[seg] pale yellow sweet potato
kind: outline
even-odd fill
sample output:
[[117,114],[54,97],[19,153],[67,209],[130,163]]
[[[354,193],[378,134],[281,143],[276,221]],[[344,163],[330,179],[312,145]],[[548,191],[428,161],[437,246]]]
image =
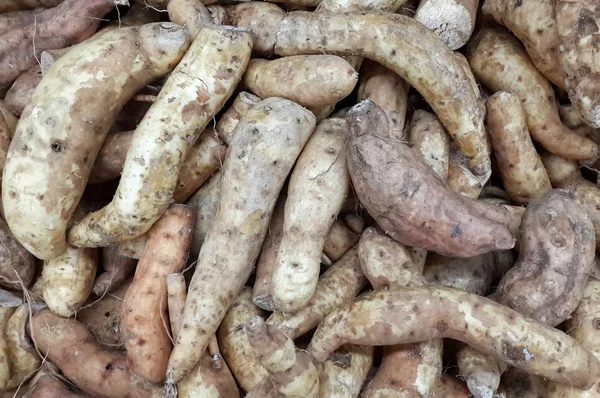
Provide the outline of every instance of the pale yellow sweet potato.
[[182,324],[181,320],[187,296],[187,286],[183,273],[175,273],[167,275],[166,279],[168,311],[172,338],[176,339]]
[[35,66],[17,78],[7,92],[4,100],[6,107],[12,112],[17,115],[21,115],[24,109],[29,102],[35,89],[41,80],[42,78],[42,73],[39,65],[35,65]]
[[0,216],[0,241],[4,243],[0,247],[0,286],[10,287],[22,290],[30,285],[33,279],[36,269],[35,259],[17,240],[9,228],[5,220]]
[[340,211],[350,189],[350,178],[347,167],[345,146],[348,140],[347,126],[345,119],[331,118],[320,122],[302,151],[291,174],[288,186],[281,241],[277,253],[276,265],[272,277],[271,292],[275,306],[279,312],[295,312],[304,307],[314,295],[319,277],[321,255],[327,234],[334,220]]
[[98,263],[98,249],[80,248],[68,246],[66,251],[57,257],[44,263],[42,275],[42,294],[45,302],[52,311],[58,315],[64,317],[69,317],[74,315],[77,311],[88,299],[92,291]]
[[358,255],[358,248],[355,246],[346,253],[320,277],[314,295],[305,307],[293,313],[274,312],[268,319],[266,323],[276,325],[291,338],[294,339],[306,333],[314,328],[335,308],[345,302],[352,300],[363,288],[367,284],[367,280],[361,270]]
[[[263,365],[267,369],[275,390],[283,397],[306,398],[315,398],[319,396],[319,374],[307,352],[297,350],[292,339],[288,337],[276,326],[266,324],[262,318],[255,317],[250,319],[246,325],[246,333],[253,350]],[[250,391],[249,396],[257,396]]]
[[[74,47],[56,63],[40,82],[29,104],[24,111],[9,150],[3,181],[3,204],[8,224],[19,241],[38,258],[49,260],[61,255],[67,248],[65,230],[82,194],[97,153],[118,112],[132,95],[147,84],[172,69],[179,60],[188,44],[183,29],[171,23],[156,23],[139,27],[118,29],[100,34]],[[140,68],[141,63],[148,67]]]
[[504,188],[512,201],[518,204],[525,204],[542,196],[552,189],[549,177],[533,144],[527,128],[525,115],[519,99],[515,95],[505,92],[498,92],[487,99],[486,104],[487,110],[486,121],[492,145],[502,179]]
[[392,138],[400,140],[404,139],[406,112],[408,101],[408,93],[409,85],[397,74],[389,69],[374,61],[367,60],[361,65],[358,93],[358,102],[369,98],[387,113],[390,125],[390,134]]
[[387,235],[404,244],[421,248],[456,257],[470,257],[491,251],[511,249],[514,244],[513,238],[507,228],[509,217],[506,210],[463,197],[449,190],[417,153],[403,143],[387,138],[389,129],[385,114],[372,101],[364,101],[353,108],[347,115],[350,131],[350,139],[347,145],[348,165],[354,189],[361,202]]
[[554,2],[549,0],[525,0],[519,1],[485,0],[482,10],[484,15],[492,18],[509,29],[520,39],[533,63],[540,72],[549,80],[561,88],[565,88],[565,74],[559,62],[559,37]]
[[123,302],[126,293],[133,279],[129,278],[109,294],[109,292],[99,297],[90,297],[91,303],[84,305],[77,313],[76,319],[84,324],[94,336],[97,342],[102,345],[111,350],[120,349],[125,349],[123,335],[121,331],[121,322]]
[[332,354],[330,358],[318,366],[319,374],[319,397],[342,398],[357,398],[372,366],[374,350],[371,346],[346,345],[341,347]]
[[[364,398],[375,398],[388,394],[395,394],[410,396],[427,396],[432,393],[442,372],[442,339],[436,339],[415,344],[397,345],[384,347],[382,362],[377,372],[363,394]],[[363,232],[359,244],[359,254],[361,269],[375,290],[381,290],[394,289],[406,286],[421,286],[426,283],[420,269],[416,267],[407,248],[373,228],[369,228]]]
[[271,98],[262,101],[244,115],[237,128],[223,168],[222,194],[213,221],[210,226],[200,252],[194,275],[191,282],[184,312],[183,325],[170,358],[166,382],[173,383],[180,381],[192,370],[224,316],[227,309],[244,285],[250,275],[264,239],[275,203],[287,176],[315,126],[315,117],[307,110],[287,99]]
[[[511,309],[488,299],[470,293],[447,287],[412,287],[364,294],[352,303],[345,304],[332,311],[318,328],[308,348],[317,361],[323,362],[338,347],[345,344],[386,345],[419,341],[443,337],[460,340],[481,351],[496,356],[511,365],[554,381],[572,385],[578,388],[589,388],[597,381],[600,374],[600,363],[593,355],[564,333],[526,317]],[[555,361],[556,357],[561,358],[561,362]],[[513,327],[506,327],[509,322]]]
[[260,383],[264,379],[268,377],[268,372],[261,364],[252,349],[245,331],[245,325],[251,319],[258,316],[261,317],[264,315],[263,311],[252,303],[252,288],[245,286],[231,305],[225,315],[222,322],[219,327],[217,335],[223,357],[230,368],[236,380],[243,390],[247,392],[254,390]]
[[598,66],[599,59],[597,54],[600,49],[598,41],[598,25],[600,21],[600,5],[592,1],[570,1],[558,0],[555,7],[558,35],[560,64],[566,76],[566,87],[573,105],[586,124],[594,128],[600,128],[600,88],[598,81],[600,70]]
[[168,329],[167,300],[167,275],[181,271],[186,264],[195,218],[195,210],[183,205],[171,205],[169,208],[150,230],[146,247],[137,265],[134,279],[125,296],[121,326],[127,354],[128,367],[134,373],[152,383],[160,383],[165,379],[167,363],[172,347]]
[[519,41],[508,33],[496,28],[485,28],[478,32],[469,49],[467,57],[475,75],[486,87],[495,92],[500,91],[510,92],[518,97],[521,102],[526,118],[529,131],[533,140],[538,142],[546,149],[553,153],[572,159],[596,159],[599,145],[589,139],[578,135],[563,125],[560,119],[551,85],[531,61]]
[[[442,181],[446,181],[448,177],[449,158],[450,148],[450,140],[443,126],[439,120],[435,115],[423,110],[416,110],[412,116],[408,132],[408,137],[414,148]],[[392,134],[391,128],[389,133]]]
[[238,94],[230,107],[223,113],[216,126],[216,130],[219,136],[227,146],[229,145],[233,137],[234,130],[242,116],[250,109],[260,101],[260,98],[248,92],[243,91]]
[[112,202],[99,211],[91,214],[68,231],[68,240],[76,246],[96,247],[134,238],[145,233],[167,208],[172,201],[181,166],[197,137],[222,107],[235,89],[249,60],[251,47],[251,37],[248,31],[212,25],[204,25],[181,61],[172,73],[149,110],[137,128],[127,155],[121,179]]
[[[10,379],[6,385],[6,389],[12,389],[17,387],[32,377],[40,365],[42,361],[31,341],[26,334],[28,327],[28,322],[30,315],[30,308],[27,302],[18,307],[10,316],[5,327],[5,339],[8,350],[8,359],[10,370]],[[38,309],[40,305],[34,304],[32,310]]]
[[419,6],[416,11],[414,18],[429,28],[452,50],[456,50],[464,46],[471,36],[475,27],[475,23],[477,11],[479,4],[479,0],[425,0],[420,2]]
[[[283,20],[278,31],[275,52],[279,55],[326,53],[341,55],[360,55],[378,62],[398,74],[419,91],[429,103],[469,161],[473,172],[483,180],[487,180],[491,172],[489,149],[483,125],[483,108],[464,70],[447,46],[423,25],[406,16],[386,13],[365,12],[341,14],[298,12],[290,12]],[[420,40],[406,39],[416,37]]]
[[105,398],[153,398],[162,397],[162,392],[160,388],[148,385],[139,379],[128,369],[125,355],[102,348],[95,340],[93,336],[83,324],[75,320],[60,318],[47,309],[43,309],[32,317],[28,328],[31,336],[40,352],[50,361],[59,367],[63,374],[82,390],[96,397]]
[[167,6],[168,14],[171,21],[185,28],[190,38],[194,39],[200,31],[203,23],[212,23],[212,17],[206,8],[200,0],[170,0]]
[[177,384],[178,398],[237,398],[240,396],[238,387],[227,365],[222,360],[219,368],[215,368],[213,357],[206,351],[203,355],[200,361],[193,370],[191,374]]
[[243,84],[248,90],[262,98],[279,97],[291,100],[314,111],[333,105],[347,96],[352,92],[358,80],[358,75],[349,63],[342,58],[332,55],[300,55],[280,58],[276,60],[252,59],[244,75]]

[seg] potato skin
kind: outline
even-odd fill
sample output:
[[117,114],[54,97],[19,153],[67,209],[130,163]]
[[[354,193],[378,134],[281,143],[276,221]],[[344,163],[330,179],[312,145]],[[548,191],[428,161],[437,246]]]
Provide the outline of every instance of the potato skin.
[[374,348],[369,346],[349,345],[345,345],[336,350],[329,359],[317,367],[319,371],[319,397],[340,398],[357,398],[372,366],[373,360]]
[[[339,55],[360,55],[380,63],[399,75],[420,92],[431,106],[469,161],[471,170],[483,181],[487,181],[491,173],[490,149],[485,137],[483,122],[484,114],[483,106],[469,81],[469,77],[450,49],[423,25],[406,16],[380,12],[363,12],[340,14],[301,12],[291,12],[286,15],[279,28],[275,50],[278,55],[312,54],[327,53]],[[420,40],[407,39],[419,36]]]
[[[485,298],[452,288],[427,286],[396,289],[364,294],[351,303],[343,305],[331,312],[316,331],[307,350],[321,363],[338,347],[343,344],[386,345],[412,342],[441,337],[450,338],[465,342],[472,347],[500,358],[511,365],[552,380],[582,388],[590,388],[600,377],[600,363],[593,355],[564,333],[526,317],[507,307]],[[562,358],[559,363],[555,357]]]
[[[24,111],[9,150],[2,183],[3,204],[7,222],[17,239],[39,259],[50,260],[66,251],[65,229],[83,193],[94,160],[111,125],[120,110],[133,94],[152,81],[171,70],[183,55],[187,42],[183,29],[171,23],[156,23],[139,27],[119,29],[100,34],[74,47],[56,62],[39,84],[29,104]],[[114,65],[124,65],[118,69]]]
[[65,376],[75,383],[78,387],[87,393],[100,398],[142,398],[163,396],[160,388],[147,385],[135,377],[127,368],[126,359],[124,355],[101,348],[87,328],[77,320],[60,318],[47,309],[43,309],[32,317],[27,329],[40,352],[47,355],[47,359],[57,365]]
[[445,255],[457,257],[470,257],[492,251],[512,248],[514,244],[512,236],[506,226],[508,222],[507,214],[486,204],[465,198],[449,190],[420,156],[403,143],[387,139],[388,127],[386,118],[382,111],[371,101],[364,101],[349,112],[348,119],[351,135],[347,147],[347,162],[356,194],[369,213],[389,236],[406,245],[419,247]]
[[55,7],[65,0],[4,0],[0,6],[0,14],[17,11],[20,11],[34,9],[40,7]]
[[36,88],[42,78],[42,72],[39,65],[35,65],[35,66],[17,78],[9,90],[8,90],[4,99],[6,107],[12,112],[17,115],[21,115],[24,109],[31,99]]
[[579,205],[565,191],[555,190],[530,203],[525,212],[521,227],[521,239],[520,254],[516,264],[505,274],[500,283],[496,294],[497,301],[545,324],[556,326],[569,317],[581,299],[589,273],[594,263],[595,247],[595,235],[591,220]]
[[450,149],[450,140],[442,124],[436,116],[421,109],[415,111],[411,119],[408,135],[410,141],[413,145],[413,149],[418,151],[425,161],[442,181],[446,181],[448,177]]

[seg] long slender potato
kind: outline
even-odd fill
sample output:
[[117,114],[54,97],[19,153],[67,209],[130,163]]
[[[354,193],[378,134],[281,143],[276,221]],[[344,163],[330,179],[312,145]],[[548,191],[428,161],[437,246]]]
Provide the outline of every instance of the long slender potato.
[[[598,329],[598,320],[600,317],[600,282],[591,278],[587,283],[581,301],[567,322],[566,329],[571,336],[598,358],[600,357],[600,347],[599,342],[600,332]],[[549,392],[548,397],[553,398],[588,398],[597,397],[600,392],[600,383],[598,381],[592,388],[586,391],[575,389],[569,386],[550,382],[548,388]]]
[[[600,362],[590,353],[564,333],[523,316],[517,312],[490,300],[473,294],[447,287],[412,287],[364,294],[352,303],[340,306],[329,314],[317,330],[308,348],[317,361],[323,362],[338,347],[344,344],[386,345],[419,341],[426,339],[445,337],[462,341],[479,350],[496,356],[511,365],[554,381],[573,385],[578,388],[589,388],[597,381],[600,374]],[[556,357],[562,358],[561,362],[555,361]]]
[[220,197],[222,182],[222,172],[218,171],[185,203],[195,209],[197,213],[197,218],[195,224],[191,250],[190,251],[190,258],[198,258],[199,253],[207,232],[216,212]]
[[419,155],[405,144],[388,138],[388,125],[385,114],[372,101],[366,100],[349,110],[347,118],[350,130],[350,139],[347,145],[348,165],[354,188],[358,197],[369,213],[386,232],[391,237],[404,244],[434,251],[441,254],[457,257],[469,257],[495,250],[505,250],[514,247],[513,238],[507,228],[509,218],[505,210],[463,197],[449,190]]
[[246,326],[246,332],[249,341],[254,351],[269,374],[275,388],[283,397],[306,398],[315,398],[319,396],[319,375],[308,353],[297,350],[292,339],[287,336],[276,326],[266,324],[262,318],[256,317],[249,320]]
[[237,85],[249,60],[251,47],[251,37],[249,32],[228,27],[204,25],[182,60],[170,76],[157,98],[136,130],[125,163],[122,176],[113,201],[102,209],[88,216],[68,231],[68,239],[73,245],[88,247],[104,246],[120,241],[134,238],[146,232],[167,208],[172,201],[181,165],[198,135],[225,103]]
[[199,254],[198,263],[190,285],[184,313],[183,326],[171,355],[166,382],[173,383],[181,380],[189,373],[207,346],[210,338],[214,334],[226,311],[249,277],[267,231],[272,212],[284,182],[301,150],[315,127],[315,118],[309,111],[290,101],[277,98],[272,98],[262,101],[244,115],[237,128],[224,165],[222,193],[217,210]]
[[[442,339],[436,339],[415,344],[397,345],[385,347],[381,364],[377,372],[363,394],[364,398],[376,398],[394,392],[401,395],[410,396],[428,396],[433,392],[442,372]],[[361,268],[374,289],[379,290],[395,289],[406,286],[422,286],[426,283],[421,271],[412,261],[411,252],[401,244],[382,234],[374,228],[369,228],[363,232],[359,245],[359,255]]]
[[519,100],[515,95],[504,92],[499,92],[488,98],[486,103],[487,111],[487,123],[493,148],[498,164],[504,187],[511,200],[518,204],[525,204],[532,200],[540,197],[552,189],[550,180],[541,160],[531,140],[526,124],[526,119]]
[[[41,359],[38,354],[35,347],[28,338],[26,333],[28,320],[30,315],[30,306],[26,303],[18,307],[10,316],[6,324],[5,335],[6,343],[8,350],[8,358],[11,376],[6,387],[8,389],[16,388],[24,382],[31,378],[41,363]],[[34,305],[32,309],[36,309],[37,305]]]
[[92,291],[95,295],[100,297],[110,292],[120,285],[125,280],[132,269],[136,266],[137,262],[133,259],[122,256],[118,254],[118,247],[114,246],[110,246],[101,249],[102,266],[105,272],[99,275],[95,280]]
[[275,312],[268,318],[267,323],[279,326],[290,338],[294,339],[304,334],[314,328],[335,308],[343,303],[353,299],[368,282],[361,271],[358,256],[358,250],[356,246],[347,252],[319,278],[315,294],[305,307],[294,313]]
[[47,359],[59,367],[63,374],[85,392],[97,397],[142,398],[150,397],[154,398],[162,397],[161,389],[147,384],[140,380],[128,369],[125,355],[102,348],[83,324],[75,320],[60,318],[47,309],[43,309],[32,317],[28,330],[38,349]]
[[139,27],[119,29],[100,34],[73,48],[55,64],[38,86],[31,101],[24,111],[10,148],[5,168],[2,191],[4,209],[8,224],[19,241],[38,258],[49,260],[62,254],[67,248],[65,233],[69,221],[82,194],[94,160],[111,125],[119,111],[132,95],[147,84],[171,70],[182,56],[188,44],[183,30],[171,23],[157,23]]
[[290,179],[285,206],[283,230],[281,241],[277,255],[277,265],[273,274],[271,287],[274,304],[279,311],[294,312],[305,306],[314,295],[319,277],[321,255],[325,239],[333,221],[341,209],[350,189],[350,178],[346,164],[346,155],[345,146],[348,140],[347,126],[344,119],[330,118],[320,122],[298,158]]
[[390,134],[392,138],[400,140],[404,139],[404,133],[409,85],[399,75],[376,62],[369,60],[363,62],[360,71],[360,78],[358,92],[358,101],[370,99],[386,112],[390,125]]
[[253,351],[245,331],[245,325],[251,318],[264,316],[263,311],[252,303],[252,288],[245,286],[231,305],[225,315],[222,322],[219,327],[217,335],[223,357],[230,368],[238,383],[244,391],[248,392],[254,390],[260,383],[264,379],[268,377],[268,372],[260,363]]
[[319,397],[342,398],[357,398],[366,379],[373,362],[374,349],[370,346],[346,345],[341,347],[332,354],[330,358],[318,366],[319,374]]
[[125,297],[121,326],[127,352],[128,369],[150,382],[157,383],[164,381],[167,364],[172,345],[168,332],[167,299],[167,276],[172,273],[180,272],[186,264],[196,213],[186,205],[171,205],[150,231],[148,242],[136,269],[135,277]]
[[220,137],[226,145],[230,145],[235,128],[244,114],[262,100],[257,96],[248,92],[242,91],[236,97],[232,104],[223,114],[217,123],[216,130]]
[[9,90],[8,90],[4,99],[6,106],[10,111],[17,115],[21,115],[24,109],[29,102],[37,86],[42,78],[42,73],[39,65],[35,65],[35,66],[17,78]]
[[533,63],[540,72],[549,80],[561,88],[565,88],[565,74],[557,61],[559,57],[559,37],[554,2],[549,0],[524,0],[517,2],[513,2],[501,0],[486,0],[482,8],[483,14],[490,17],[510,30],[520,39]]
[[92,292],[98,261],[98,249],[78,248],[69,246],[65,252],[59,256],[44,263],[42,275],[42,293],[45,302],[52,311],[58,315],[64,317],[69,317],[75,314],[80,307],[86,302]]
[[128,0],[88,0],[84,2],[76,0],[65,0],[56,7],[38,11],[32,11],[36,16],[22,25],[3,32],[3,39],[0,43],[0,53],[4,54],[0,62],[0,91],[3,95],[16,78],[34,66],[41,52],[48,49],[64,48],[83,41],[95,33],[100,23],[100,19],[118,5],[128,5]]
[[347,61],[342,58],[332,55],[300,55],[285,57],[272,61],[261,59],[255,59],[251,60],[244,75],[243,84],[253,93],[262,98],[279,97],[291,100],[314,111],[333,105],[347,96],[352,92],[358,80],[358,74]]
[[[452,53],[434,34],[421,24],[408,17],[393,14],[368,12],[341,14],[337,15],[326,13],[290,12],[283,20],[278,31],[275,52],[279,55],[292,55],[302,53],[329,53],[341,55],[360,55],[378,62],[398,74],[421,93],[436,113],[465,156],[469,158],[472,170],[483,181],[487,181],[491,172],[489,146],[486,140],[483,124],[484,113],[482,105],[473,89],[465,72]],[[419,36],[419,40],[407,39]]]
[[558,32],[560,63],[566,75],[566,87],[573,105],[585,122],[592,127],[600,129],[600,87],[597,82],[600,71],[598,64],[598,53],[600,46],[597,42],[598,28],[600,21],[600,6],[592,1],[570,1],[558,0],[555,7]]
[[574,197],[576,202],[581,206],[591,219],[594,227],[596,238],[596,250],[600,250],[600,187],[583,178],[579,170],[579,164],[575,161],[569,160],[546,152],[542,152],[541,157],[549,177],[554,188],[559,188],[568,190]]
[[422,0],[417,9],[414,18],[430,29],[452,50],[456,50],[464,46],[472,35],[475,25],[477,10],[479,4],[479,0]]
[[[419,109],[414,112],[411,120],[408,134],[409,140],[413,145],[413,149],[420,153],[425,161],[442,181],[446,181],[448,177],[449,157],[450,149],[449,142],[449,138],[442,124],[436,116],[428,112]],[[389,134],[393,134],[391,129]]]
[[518,40],[508,33],[498,29],[484,28],[477,35],[468,52],[467,57],[475,75],[484,85],[495,92],[500,91],[510,92],[520,99],[527,121],[527,126],[533,140],[539,142],[544,148],[553,153],[572,159],[596,159],[599,145],[589,139],[578,135],[563,125],[560,119],[552,88],[550,84],[542,74],[537,70]]

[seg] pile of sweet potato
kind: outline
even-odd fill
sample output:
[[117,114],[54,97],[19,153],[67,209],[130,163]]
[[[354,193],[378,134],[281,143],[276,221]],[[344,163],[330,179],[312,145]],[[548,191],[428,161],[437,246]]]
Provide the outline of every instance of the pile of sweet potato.
[[275,1],[159,0],[4,0],[0,6],[0,167],[2,174],[0,234],[0,397],[217,398],[551,397],[600,397],[600,267],[596,265],[596,247],[600,240],[600,187],[595,183],[600,165],[600,5],[590,0],[286,0]]

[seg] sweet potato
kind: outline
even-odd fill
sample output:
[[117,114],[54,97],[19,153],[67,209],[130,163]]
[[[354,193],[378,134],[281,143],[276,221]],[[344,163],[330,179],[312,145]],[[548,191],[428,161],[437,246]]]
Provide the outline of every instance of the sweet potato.
[[212,17],[200,0],[170,0],[167,6],[169,17],[171,21],[185,28],[190,38],[194,39],[200,31],[203,23],[212,23]]
[[377,62],[367,60],[363,62],[360,71],[360,78],[358,92],[358,101],[370,99],[386,112],[390,125],[390,136],[395,139],[402,140],[404,137],[404,132],[409,86],[403,79],[394,72],[386,68]]
[[58,366],[64,375],[77,385],[82,390],[96,397],[120,397],[125,398],[162,397],[161,389],[146,384],[135,376],[127,367],[125,355],[106,350],[99,346],[90,332],[83,324],[75,320],[60,318],[47,309],[43,309],[33,316],[29,324],[30,328],[30,334],[40,352],[50,361]]
[[[408,132],[409,141],[413,144],[413,149],[419,152],[425,161],[442,181],[446,181],[448,176],[449,152],[449,138],[442,124],[436,116],[421,109],[415,111],[412,117]],[[390,135],[392,133],[390,128]]]
[[246,333],[253,350],[269,373],[275,389],[282,397],[315,398],[319,396],[319,375],[309,355],[304,351],[296,350],[293,340],[288,337],[276,326],[266,324],[262,318],[256,317],[250,319],[246,325]]
[[[375,10],[391,12],[397,12],[406,2],[406,0],[379,0],[375,1],[355,0],[321,0],[316,10],[318,12],[341,13]],[[358,57],[351,57],[357,59],[359,66],[362,58]]]
[[9,228],[5,220],[0,216],[0,241],[3,243],[0,246],[0,286],[8,287],[22,290],[30,285],[33,279],[36,269],[35,259],[17,240]]
[[130,7],[126,14],[117,18],[102,28],[99,32],[124,27],[139,26],[150,23],[159,22],[163,19],[160,11],[155,8],[150,7],[148,4],[143,4],[132,2],[130,1]]
[[215,215],[220,197],[222,181],[222,172],[219,170],[185,203],[195,209],[197,213],[197,218],[195,224],[191,250],[190,251],[190,258],[197,258],[211,223]]
[[230,107],[223,113],[216,126],[216,130],[220,138],[224,141],[226,145],[230,145],[235,128],[244,114],[261,100],[259,97],[247,92],[243,91],[238,94]]
[[502,276],[505,272],[513,266],[515,259],[511,251],[496,251],[464,259],[440,256],[434,253],[428,254],[424,271],[423,273],[426,280],[429,284],[448,286],[467,291],[479,295],[484,296],[488,294],[491,283]]
[[318,366],[319,374],[319,397],[340,398],[357,398],[366,379],[373,362],[373,347],[368,346],[346,345],[341,347],[332,354],[330,358]]
[[277,326],[293,340],[316,327],[325,317],[332,310],[343,303],[353,299],[368,282],[361,270],[358,258],[358,248],[355,246],[343,255],[341,259],[329,268],[319,279],[314,296],[305,307],[293,313],[274,312],[266,322]]
[[554,6],[554,2],[546,0],[524,0],[520,2],[509,2],[501,0],[486,0],[482,9],[484,15],[492,18],[509,29],[520,39],[533,63],[540,72],[549,80],[561,88],[565,88],[565,75],[557,59],[559,59],[559,38]]
[[[382,362],[377,372],[363,394],[364,398],[374,398],[394,392],[400,395],[428,396],[432,393],[442,372],[442,339],[436,339],[415,344],[397,345],[384,347]],[[421,286],[426,283],[421,271],[414,265],[409,250],[401,244],[382,234],[374,228],[368,228],[362,235],[359,244],[359,255],[361,268],[374,289],[379,290],[395,289],[406,286]]]
[[122,177],[112,202],[99,211],[91,214],[68,231],[68,240],[76,246],[92,247],[103,246],[120,241],[134,238],[146,232],[171,203],[182,163],[199,134],[225,103],[237,85],[250,57],[251,39],[249,32],[227,27],[203,25],[200,32],[181,61],[170,76],[151,107],[135,131],[125,163]]
[[177,384],[178,398],[239,398],[239,390],[229,369],[224,362],[220,368],[215,368],[212,356],[206,351],[203,355],[200,361],[193,370],[191,374]]
[[107,293],[99,298],[93,297],[90,298],[91,303],[84,306],[77,312],[76,319],[84,324],[94,336],[97,342],[109,349],[124,349],[124,343],[123,334],[121,330],[121,323],[123,303],[124,298],[127,291],[132,282],[132,278],[128,278],[111,293]]
[[[100,34],[73,48],[56,63],[38,86],[31,101],[24,111],[8,154],[3,181],[3,204],[8,224],[19,241],[38,258],[49,260],[61,255],[67,248],[65,230],[85,187],[92,165],[112,122],[123,105],[136,92],[150,82],[170,70],[178,62],[187,46],[185,32],[174,24],[156,23],[137,28],[124,28]],[[63,117],[66,111],[71,117]]]
[[82,41],[86,39],[96,32],[102,17],[117,5],[127,5],[127,0],[90,0],[83,2],[76,0],[66,0],[55,7],[40,11],[27,23],[3,33],[3,40],[0,46],[0,52],[5,55],[0,62],[0,92],[4,93],[17,78],[36,64],[37,57],[46,49],[63,48]]
[[560,120],[552,88],[550,84],[546,79],[535,67],[520,43],[508,33],[494,28],[484,28],[478,33],[470,46],[467,57],[475,75],[486,87],[495,92],[500,91],[510,92],[518,97],[521,102],[526,118],[529,131],[533,140],[538,142],[546,149],[553,153],[572,159],[596,159],[599,145],[589,139],[578,135],[564,126]]
[[42,365],[41,368],[30,382],[28,388],[27,397],[34,398],[87,398],[88,396],[72,392],[68,390],[61,380],[58,369],[53,365],[47,362]]
[[462,377],[465,381],[468,388],[475,398],[490,398],[494,396],[500,384],[500,379],[504,371],[508,368],[507,364],[491,355],[484,354],[477,350],[468,346],[464,346],[457,354],[457,363]]
[[586,180],[579,171],[579,166],[577,162],[560,157],[546,152],[542,152],[541,157],[550,179],[553,187],[568,190],[574,197],[576,202],[581,206],[591,219],[593,224],[596,235],[596,243],[597,249],[600,249],[600,188],[596,185]]
[[65,0],[5,0],[0,7],[0,14],[9,12],[18,11],[29,10],[34,9],[40,7],[48,8],[49,7],[55,7]]
[[[31,378],[35,373],[41,363],[41,359],[26,333],[30,313],[30,306],[26,303],[18,307],[12,314],[6,323],[5,334],[6,343],[8,350],[8,359],[11,376],[6,386],[7,389],[15,388]],[[33,310],[39,309],[40,305],[34,304],[31,308]]]
[[255,59],[251,60],[244,75],[243,83],[248,90],[262,98],[279,97],[289,99],[314,111],[333,105],[347,96],[352,92],[358,80],[358,75],[349,63],[342,58],[332,55],[297,55],[270,61],[262,59]]
[[285,203],[284,220],[281,240],[277,254],[277,264],[272,277],[271,292],[276,309],[285,312],[293,312],[299,310],[307,304],[314,294],[319,277],[320,259],[327,233],[342,207],[350,188],[350,178],[346,164],[346,154],[345,147],[348,137],[345,119],[330,118],[320,122],[301,153],[291,174]]
[[165,379],[166,368],[172,345],[169,337],[167,315],[167,275],[181,271],[185,265],[191,242],[195,213],[192,208],[182,205],[171,205],[169,208],[150,230],[146,247],[138,263],[133,281],[125,296],[121,326],[127,352],[128,367],[134,373],[153,383],[161,382]]
[[[388,139],[388,124],[384,112],[370,101],[364,101],[350,110],[347,117],[351,136],[347,146],[348,165],[354,188],[363,205],[387,234],[401,243],[422,248],[455,257],[470,257],[492,251],[512,248],[514,244],[512,236],[507,228],[508,216],[505,210],[463,197],[449,190],[420,156],[403,143]],[[444,198],[439,201],[431,198]]]
[[552,189],[551,183],[547,173],[532,142],[527,128],[525,116],[520,101],[515,95],[504,92],[498,92],[486,100],[487,114],[486,119],[494,152],[505,189],[512,201],[518,204],[525,204],[532,200],[540,197]]
[[272,98],[262,101],[243,116],[229,149],[223,170],[222,193],[216,213],[201,248],[195,272],[190,284],[184,313],[183,326],[171,355],[166,382],[174,383],[184,378],[191,370],[208,344],[209,338],[216,330],[226,311],[249,277],[263,241],[276,200],[287,176],[300,152],[315,127],[315,118],[309,111],[290,101],[277,98]]
[[[465,72],[452,53],[434,34],[421,24],[408,17],[386,13],[365,12],[334,15],[327,13],[291,12],[286,15],[279,28],[275,49],[277,55],[286,55],[324,53],[343,55],[360,55],[378,62],[398,74],[421,93],[436,113],[465,156],[469,158],[472,171],[485,182],[491,173],[489,150],[483,125],[483,107],[473,89]],[[415,37],[420,40],[406,40]]]
[[187,287],[184,275],[181,273],[173,273],[166,276],[167,297],[168,309],[172,338],[176,339],[182,324],[181,320],[185,303],[187,296]]
[[[341,344],[387,345],[412,342],[444,337],[459,340],[481,351],[496,356],[511,365],[554,381],[573,385],[578,388],[589,388],[596,382],[600,374],[600,362],[574,340],[562,332],[526,317],[511,309],[488,299],[470,293],[447,287],[429,287],[404,288],[364,294],[351,303],[345,304],[332,311],[318,328],[308,348],[317,361],[323,362]],[[556,357],[563,359],[557,363]]]
[[477,10],[479,4],[479,0],[425,0],[420,2],[419,6],[416,11],[414,18],[430,29],[452,50],[456,50],[464,46],[472,35],[475,25]]
[[66,251],[57,257],[44,263],[42,275],[42,293],[45,302],[52,311],[58,315],[64,317],[69,317],[75,314],[80,307],[86,302],[92,291],[98,263],[98,249],[79,248],[68,246]]
[[258,1],[248,1],[237,5],[225,6],[224,9],[228,24],[241,28],[249,28],[252,32],[252,43],[253,41],[252,54],[252,58],[261,57],[268,58],[273,56],[273,48],[275,44],[277,30],[286,12],[274,4]]
[[573,105],[586,124],[596,128],[600,128],[600,100],[597,98],[600,92],[597,82],[600,71],[597,65],[597,53],[600,48],[597,42],[598,28],[600,21],[600,6],[594,2],[586,1],[570,1],[558,0],[555,6],[558,35],[560,64],[566,76],[566,87]]
[[468,159],[464,157],[455,143],[451,141],[449,148],[448,174],[446,182],[449,189],[465,197],[473,199],[477,199],[482,189],[482,185],[478,177],[477,177],[468,169]]
[[343,221],[336,219],[332,224],[324,242],[323,253],[332,262],[338,261],[347,251],[357,243],[359,239],[359,235],[351,229]]
[[244,391],[248,392],[254,390],[262,380],[268,377],[268,372],[260,363],[258,359],[252,350],[245,331],[245,325],[251,318],[264,316],[263,311],[252,303],[252,289],[249,287],[245,287],[231,305],[225,315],[222,322],[219,327],[217,335],[223,357],[230,368],[238,383]]
[[[600,357],[600,346],[598,343],[598,338],[600,334],[598,330],[598,325],[600,314],[599,308],[600,302],[600,281],[590,279],[585,287],[581,301],[566,324],[566,329],[570,335],[584,347],[594,354],[596,358]],[[595,385],[586,391],[573,388],[571,386],[554,383],[549,383],[548,388],[548,397],[555,398],[588,398],[597,397],[600,392],[600,383],[596,381]]]
[[[525,372],[517,368],[511,367],[502,376],[502,383],[504,384],[506,391],[506,397],[523,398],[548,398],[548,384],[546,380],[537,376]],[[572,387],[568,387],[570,391],[574,391]]]
[[108,135],[99,151],[91,171],[88,183],[93,184],[100,183],[120,177],[126,157],[128,151],[130,147],[134,131],[124,131],[115,133]]
[[118,246],[110,246],[101,249],[102,266],[105,272],[99,275],[95,280],[92,291],[95,295],[100,297],[110,292],[120,285],[125,280],[132,269],[136,266],[137,262],[133,259],[118,255]]
[[29,102],[37,86],[42,78],[42,73],[39,65],[35,65],[35,66],[17,78],[7,92],[4,100],[7,108],[16,115],[21,115],[24,109]]
[[521,226],[522,236],[519,258],[514,266],[503,276],[496,293],[497,301],[545,324],[556,326],[569,317],[581,299],[589,273],[594,263],[595,247],[595,235],[591,220],[580,206],[565,192],[554,190],[529,204],[525,212]]
[[578,134],[584,136],[589,136],[596,141],[595,134],[597,134],[597,129],[594,129],[586,124],[584,122],[579,115],[573,105],[569,104],[563,104],[559,105],[558,109],[561,120],[566,126]]

